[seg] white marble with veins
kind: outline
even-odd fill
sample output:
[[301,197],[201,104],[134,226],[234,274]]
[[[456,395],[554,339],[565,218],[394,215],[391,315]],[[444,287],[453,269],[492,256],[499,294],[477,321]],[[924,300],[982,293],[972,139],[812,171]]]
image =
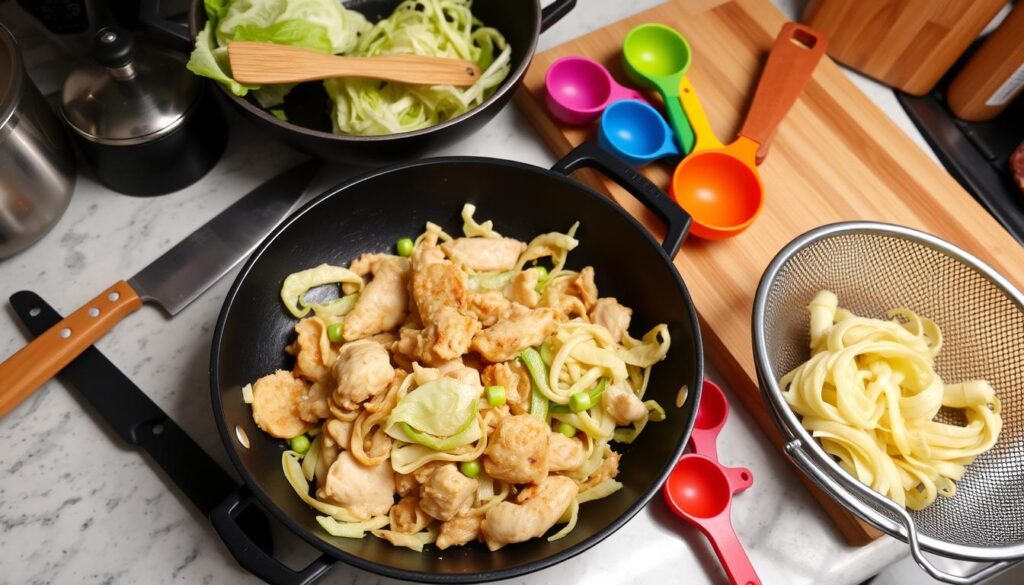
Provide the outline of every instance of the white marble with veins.
[[[0,585],[56,583],[256,583],[231,558],[210,527],[143,457],[124,447],[66,387],[52,381],[0,422],[0,567]],[[22,289],[35,290],[65,314],[116,280],[127,277],[252,188],[302,158],[298,154],[262,136],[232,114],[232,137],[225,157],[207,177],[184,191],[152,199],[124,197],[101,188],[84,167],[70,208],[50,234],[26,252],[0,263],[0,298]],[[905,555],[903,546],[887,537],[865,548],[849,548],[776,450],[768,445],[760,429],[743,409],[737,407],[721,438],[720,453],[725,464],[749,466],[755,477],[755,486],[735,499],[733,513],[737,530],[765,584],[856,584]],[[213,325],[233,273],[172,320],[146,306],[97,345],[227,469],[229,465],[216,434],[209,401],[207,371]],[[586,553],[557,566],[515,581],[532,585],[674,582],[725,583],[725,578],[708,544],[695,530],[678,522],[659,497],[621,530]],[[475,136],[438,154],[471,154],[509,158],[549,167],[554,159],[517,109],[509,106]],[[541,50],[656,4],[655,0],[581,0],[578,8],[541,38]],[[23,42],[34,76],[52,91],[55,69],[63,65],[51,53]],[[897,122],[923,144],[889,91],[859,77],[858,82]],[[0,356],[10,355],[26,341],[8,308],[0,318]],[[340,565],[324,581],[328,583],[377,583],[389,580]],[[312,190],[317,191],[344,178],[351,171],[333,166]],[[793,15],[795,2],[777,2]],[[13,2],[0,11],[7,21]]]

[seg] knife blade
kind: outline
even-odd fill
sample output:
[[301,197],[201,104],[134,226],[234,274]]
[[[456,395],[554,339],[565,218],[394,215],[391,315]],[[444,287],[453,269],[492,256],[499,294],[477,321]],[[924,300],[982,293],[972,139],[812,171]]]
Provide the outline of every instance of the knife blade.
[[[239,488],[238,484],[193,440],[136,385],[95,347],[88,347],[57,375],[77,391],[124,441],[145,451],[204,516],[208,514]],[[11,306],[31,335],[39,336],[63,318],[38,295],[29,291],[20,291],[10,297]],[[272,553],[272,540],[268,519],[257,507],[251,506],[246,510],[250,517],[244,521],[247,534],[264,550]]]
[[0,417],[4,416],[129,314],[140,308],[143,301],[155,303],[170,315],[175,315],[253,251],[271,230],[287,217],[321,166],[317,160],[301,164],[260,185],[162,255],[127,281],[119,281],[43,333],[0,365]]

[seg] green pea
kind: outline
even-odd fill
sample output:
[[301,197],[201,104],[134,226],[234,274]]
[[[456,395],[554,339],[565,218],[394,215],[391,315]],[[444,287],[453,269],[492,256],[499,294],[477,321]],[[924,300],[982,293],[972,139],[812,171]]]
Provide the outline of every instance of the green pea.
[[460,463],[459,469],[462,474],[469,478],[476,478],[480,472],[480,463],[476,460],[474,460]]
[[593,402],[588,392],[584,391],[580,391],[571,395],[569,404],[570,408],[573,412],[582,412],[592,407]]
[[400,256],[406,257],[411,256],[414,248],[414,241],[410,238],[402,238],[397,241],[396,245],[397,251]]
[[486,388],[486,394],[488,402],[492,407],[499,407],[506,404],[507,400],[505,388],[502,386],[498,385],[496,386],[490,386]]
[[536,265],[531,268],[539,273],[539,280],[543,280],[547,277],[549,273],[547,268],[541,265]]
[[568,423],[564,422],[560,422],[556,427],[556,431],[570,438],[575,437],[577,430],[575,427]]
[[309,450],[311,443],[307,436],[303,434],[292,438],[289,441],[289,445],[291,449],[301,455],[303,455]]
[[343,331],[343,325],[342,321],[337,323],[334,323],[328,326],[327,331],[327,335],[330,341],[334,343],[339,343],[343,341],[342,333]]

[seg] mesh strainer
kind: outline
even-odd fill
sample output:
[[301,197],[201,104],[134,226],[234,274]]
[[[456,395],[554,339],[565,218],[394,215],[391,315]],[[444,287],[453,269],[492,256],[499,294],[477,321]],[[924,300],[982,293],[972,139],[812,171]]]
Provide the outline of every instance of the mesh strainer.
[[[936,570],[921,553],[921,549],[947,557],[978,561],[1002,561],[1024,557],[1024,296],[995,271],[970,254],[934,236],[903,227],[873,222],[847,222],[820,227],[797,238],[779,253],[764,273],[756,295],[753,318],[755,356],[762,396],[787,441],[786,452],[803,472],[849,509],[884,532],[909,543],[915,560],[935,578],[952,583],[974,583],[1005,568],[1008,563],[1000,562],[966,578]],[[936,360],[936,370],[945,380],[988,379],[1001,399],[1004,424],[997,445],[970,465],[953,498],[939,497],[935,504],[921,512],[906,511],[845,473],[805,430],[783,397],[777,380],[809,357],[808,303],[821,288],[836,292],[841,305],[862,316],[884,317],[886,310],[904,306],[932,319],[943,329],[944,345]]]

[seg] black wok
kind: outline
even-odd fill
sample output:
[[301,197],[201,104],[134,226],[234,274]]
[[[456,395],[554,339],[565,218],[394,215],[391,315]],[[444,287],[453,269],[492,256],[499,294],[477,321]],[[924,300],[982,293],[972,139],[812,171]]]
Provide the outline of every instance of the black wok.
[[[283,121],[261,108],[252,97],[238,97],[215,82],[219,98],[239,110],[262,131],[306,153],[319,158],[366,165],[377,165],[391,161],[408,160],[440,146],[451,144],[479,129],[506,105],[521,82],[534,54],[539,34],[561,19],[575,6],[576,0],[555,0],[542,10],[539,0],[474,0],[472,13],[484,23],[499,30],[512,47],[511,70],[504,82],[479,106],[461,115],[430,128],[386,136],[355,136],[332,134],[330,117],[331,105],[321,83],[303,83],[290,93],[283,106],[289,122]],[[206,18],[203,0],[191,0],[187,31],[157,17],[159,0],[144,0],[141,18],[150,30],[184,50],[191,51],[196,35],[205,26]],[[372,23],[389,15],[401,0],[344,0],[343,5],[364,14]]]
[[[248,487],[211,514],[216,529],[241,564],[259,576],[279,583],[305,583],[317,578],[335,560],[395,578],[442,583],[478,582],[517,576],[561,562],[593,546],[624,524],[651,499],[681,454],[694,422],[702,376],[702,351],[697,319],[689,294],[670,259],[678,251],[690,218],[660,190],[616,159],[591,145],[582,145],[549,170],[514,162],[472,157],[430,159],[371,172],[323,194],[288,219],[265,240],[242,269],[224,303],[214,335],[211,362],[211,389],[215,418],[228,454]],[[258,430],[240,388],[276,368],[291,369],[292,362],[282,349],[292,340],[295,321],[280,304],[279,289],[286,274],[322,263],[346,263],[366,251],[390,252],[399,238],[417,236],[430,219],[452,233],[462,233],[459,212],[466,201],[478,205],[478,217],[493,219],[499,232],[525,241],[542,232],[565,230],[578,219],[580,246],[570,254],[570,267],[594,266],[601,296],[614,296],[635,310],[631,330],[635,335],[661,322],[668,324],[673,343],[667,359],[654,368],[647,393],[667,408],[667,421],[649,425],[633,446],[617,446],[623,453],[619,478],[626,486],[611,497],[582,506],[578,527],[567,537],[553,543],[538,538],[491,553],[480,543],[440,551],[432,547],[420,554],[371,537],[361,540],[330,537],[315,521],[315,513],[296,496],[280,470],[284,443]],[[297,574],[253,547],[232,521],[254,499],[324,555]],[[667,224],[666,241],[659,245],[642,226],[615,203],[564,175],[583,167],[596,167],[628,190]],[[683,384],[691,390],[682,408],[673,406]],[[249,448],[240,445],[238,429],[248,435]]]

